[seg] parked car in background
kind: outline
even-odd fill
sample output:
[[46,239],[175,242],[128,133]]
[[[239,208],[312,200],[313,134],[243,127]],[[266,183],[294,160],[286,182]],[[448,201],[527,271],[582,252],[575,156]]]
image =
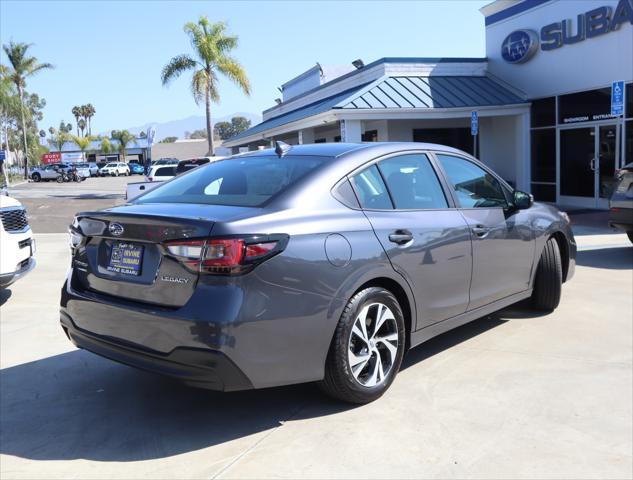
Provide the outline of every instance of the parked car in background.
[[122,162],[111,162],[102,167],[99,171],[100,176],[116,176],[123,175],[127,176],[130,174],[130,170],[127,164]]
[[150,166],[169,165],[174,165],[178,164],[179,160],[175,158],[170,157],[168,158],[162,158],[158,160],[155,160],[151,161]]
[[617,228],[626,232],[630,241],[633,243],[633,163],[629,163],[616,172],[616,176],[617,180],[614,191],[610,199],[609,222],[610,226]]
[[68,164],[57,163],[55,164],[50,164],[37,166],[32,168],[30,172],[30,177],[33,181],[37,182],[44,181],[55,181],[62,171],[67,172],[70,168]]
[[[199,157],[190,159],[182,160],[178,162],[176,170],[176,174],[179,175],[185,172],[204,164],[210,163],[212,161],[212,157]],[[219,159],[224,157],[216,157],[218,158],[213,158],[213,160]]]
[[177,167],[173,165],[156,165],[152,167],[151,166],[146,177],[149,182],[162,182],[170,179],[176,176],[176,171]]
[[91,177],[91,173],[89,163],[85,162],[81,163],[79,163],[69,164],[70,170],[74,168],[79,176],[85,179]]
[[89,161],[88,166],[90,172],[90,176],[98,176],[99,172],[99,168],[100,168],[96,162],[90,162]]
[[19,201],[6,195],[0,195],[0,288],[5,288],[25,275],[35,267],[35,241],[27,220],[26,209]]
[[534,202],[530,195],[511,188],[502,178],[471,156],[454,148],[422,143],[319,144],[291,146],[278,142],[276,149],[253,152],[206,165],[171,180],[125,205],[77,214],[71,228],[72,259],[67,279],[62,289],[60,320],[65,334],[75,345],[120,362],[178,378],[191,385],[227,391],[318,381],[325,392],[346,402],[365,403],[379,398],[393,382],[406,350],[446,331],[525,299],[533,308],[550,312],[559,305],[563,283],[574,275],[576,245],[567,215],[550,206]]
[[133,174],[138,174],[142,175],[145,173],[145,169],[143,165],[139,163],[133,162],[135,163],[130,162],[128,165],[130,169],[130,173]]

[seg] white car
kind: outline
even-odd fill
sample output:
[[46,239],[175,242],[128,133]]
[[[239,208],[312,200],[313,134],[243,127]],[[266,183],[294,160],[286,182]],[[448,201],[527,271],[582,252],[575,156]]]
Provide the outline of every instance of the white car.
[[35,241],[26,216],[26,210],[20,202],[8,196],[0,195],[0,251],[0,288],[5,288],[32,270],[36,266],[35,256]]
[[108,175],[113,176],[117,176],[122,175],[129,176],[130,172],[129,166],[123,162],[111,162],[102,167],[99,171],[100,176],[106,176]]
[[175,177],[177,173],[177,165],[156,165],[151,167],[146,177],[149,182],[160,182],[169,180]]

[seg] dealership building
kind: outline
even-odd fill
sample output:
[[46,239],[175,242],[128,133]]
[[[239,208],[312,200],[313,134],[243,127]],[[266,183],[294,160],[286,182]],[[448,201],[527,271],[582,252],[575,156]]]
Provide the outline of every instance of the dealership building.
[[[442,143],[473,153],[519,189],[532,192],[537,199],[580,208],[606,208],[617,168],[633,161],[633,0],[497,0],[480,9],[485,18],[486,58],[385,58],[365,64],[360,59],[345,67],[316,66],[282,84],[282,96],[273,107],[263,111],[263,122],[223,143],[235,151],[269,146],[276,139],[292,144],[346,141],[408,141]],[[477,141],[470,133],[473,110],[477,116]]]

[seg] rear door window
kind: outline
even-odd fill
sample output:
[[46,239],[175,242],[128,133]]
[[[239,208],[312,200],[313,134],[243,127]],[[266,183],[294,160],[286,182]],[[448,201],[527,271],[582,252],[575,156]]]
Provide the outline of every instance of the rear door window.
[[330,158],[328,157],[304,156],[287,155],[281,158],[274,156],[246,156],[219,160],[195,169],[151,191],[138,199],[136,203],[193,203],[219,205],[250,206],[260,206],[272,197],[299,180]]
[[161,167],[163,168],[158,168],[154,174],[155,177],[159,177],[163,176],[167,177],[168,176],[175,176],[176,174],[176,168],[174,167]]
[[420,153],[395,156],[379,162],[378,167],[387,185],[396,209],[444,209],[449,207],[445,196],[436,174],[426,155]]

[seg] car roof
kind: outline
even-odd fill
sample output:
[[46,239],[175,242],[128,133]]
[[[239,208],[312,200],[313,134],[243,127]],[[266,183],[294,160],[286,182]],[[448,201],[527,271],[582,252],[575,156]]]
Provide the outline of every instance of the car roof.
[[[463,154],[464,152],[455,148],[439,144],[419,142],[366,142],[362,143],[326,143],[295,145],[290,145],[290,150],[284,155],[318,156],[339,157],[354,152],[364,151],[363,153],[370,154],[375,151],[389,153],[389,151],[396,152],[406,150],[422,150],[441,151],[449,153],[458,153]],[[276,155],[274,149],[269,149],[259,150],[242,154],[241,157],[251,157]]]

